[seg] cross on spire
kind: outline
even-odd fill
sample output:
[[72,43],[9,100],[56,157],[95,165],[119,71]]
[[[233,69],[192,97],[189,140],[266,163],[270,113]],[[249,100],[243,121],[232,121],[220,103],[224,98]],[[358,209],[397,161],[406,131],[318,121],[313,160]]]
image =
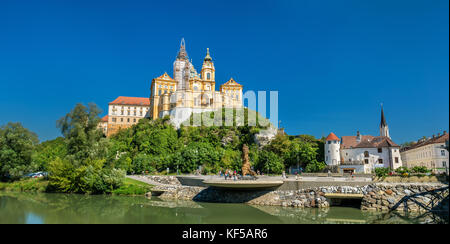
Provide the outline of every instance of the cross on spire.
[[207,53],[205,59],[204,57],[204,61],[212,61],[212,59],[209,52],[209,48],[207,48]]
[[180,44],[180,49],[177,56],[177,59],[180,59],[189,60],[185,47],[185,41],[183,37]]

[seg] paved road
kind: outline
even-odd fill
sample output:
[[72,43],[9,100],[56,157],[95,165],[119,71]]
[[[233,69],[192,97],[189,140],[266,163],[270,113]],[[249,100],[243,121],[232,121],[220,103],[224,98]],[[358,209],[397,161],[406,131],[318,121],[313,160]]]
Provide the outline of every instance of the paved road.
[[139,181],[149,184],[153,185],[168,186],[168,184],[164,184],[154,181],[151,180],[147,177],[139,175],[128,175],[125,177],[129,178]]
[[[357,177],[353,178],[347,177],[325,177],[303,176],[299,176],[296,180],[295,176],[289,176],[285,179],[281,176],[258,176],[258,181],[275,181],[279,180],[288,181],[293,181],[316,182],[372,182],[372,178],[364,177]],[[149,178],[144,176],[138,175],[129,175],[126,177],[133,179],[153,185],[158,185],[167,186],[169,185],[150,180]],[[207,175],[209,176],[195,175],[184,175],[182,176],[187,177],[200,178],[206,180],[217,180],[224,179],[224,177],[215,176]]]

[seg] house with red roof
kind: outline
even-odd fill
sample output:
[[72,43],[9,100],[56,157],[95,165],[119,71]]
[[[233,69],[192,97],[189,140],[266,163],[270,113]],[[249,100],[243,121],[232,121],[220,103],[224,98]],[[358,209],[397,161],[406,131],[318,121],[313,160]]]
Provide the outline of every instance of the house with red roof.
[[105,135],[109,137],[110,136],[116,134],[119,130],[128,128],[138,123],[140,119],[142,119],[148,116],[150,105],[150,99],[141,97],[132,97],[120,96],[108,104],[108,114],[102,118],[99,124],[99,128],[101,128]]
[[428,138],[423,138],[419,140],[415,143],[409,146],[401,148],[401,155],[403,163],[403,166],[410,168],[418,166],[423,166],[433,170],[434,172],[438,173],[449,172],[449,153],[448,149],[449,145],[449,134],[445,130],[442,135],[439,133]]
[[342,173],[372,173],[378,167],[382,167],[395,169],[402,166],[402,162],[400,152],[400,146],[393,142],[389,135],[389,131],[384,114],[383,107],[381,113],[380,132],[380,136],[364,135],[361,135],[358,130],[355,136],[343,136],[340,138],[333,133],[330,133],[326,139],[325,146],[325,163],[329,166],[336,166]]

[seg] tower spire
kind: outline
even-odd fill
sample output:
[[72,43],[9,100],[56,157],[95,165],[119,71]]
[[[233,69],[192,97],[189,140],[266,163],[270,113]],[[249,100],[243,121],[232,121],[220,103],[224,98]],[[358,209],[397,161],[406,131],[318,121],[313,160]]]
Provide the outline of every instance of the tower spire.
[[212,61],[212,59],[209,52],[209,48],[207,48],[207,53],[205,59],[204,57],[204,61]]
[[386,120],[384,114],[383,108],[383,104],[381,102],[381,119],[380,126],[385,126],[387,125]]
[[185,45],[185,41],[183,37],[180,44],[180,49],[177,56],[177,59],[180,59],[189,60],[186,50]]
[[384,115],[383,104],[381,104],[381,114],[380,131],[380,136],[384,136],[390,138],[388,124],[387,126],[386,120]]

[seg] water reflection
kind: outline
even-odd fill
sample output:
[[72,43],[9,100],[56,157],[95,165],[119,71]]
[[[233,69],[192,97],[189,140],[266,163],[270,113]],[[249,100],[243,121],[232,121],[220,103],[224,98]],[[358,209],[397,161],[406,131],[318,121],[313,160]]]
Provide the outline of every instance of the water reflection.
[[27,224],[42,224],[44,223],[42,218],[41,217],[36,215],[32,213],[28,213],[26,217],[25,222]]
[[0,192],[0,223],[103,223],[138,223],[165,224],[169,223],[190,224],[218,224],[227,223],[236,224],[267,223],[279,224],[290,223],[312,223],[316,224],[329,223],[418,223],[421,221],[407,216],[391,215],[363,212],[355,208],[333,207],[329,209],[301,209],[266,206],[253,206],[242,204],[205,203],[189,201],[164,201],[157,198],[148,199],[144,197],[112,196],[100,195],[96,196],[63,194],[40,194]]

